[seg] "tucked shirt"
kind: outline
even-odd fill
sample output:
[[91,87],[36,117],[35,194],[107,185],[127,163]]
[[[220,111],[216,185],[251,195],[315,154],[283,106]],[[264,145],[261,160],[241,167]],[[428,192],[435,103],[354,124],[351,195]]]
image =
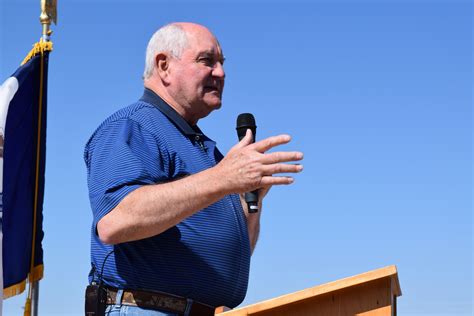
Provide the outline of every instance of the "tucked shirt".
[[126,195],[142,186],[169,182],[214,167],[223,157],[212,140],[202,133],[198,126],[190,126],[183,118],[152,91],[146,89],[142,98],[129,106],[120,110],[105,120],[92,135],[85,147],[84,158],[87,168],[89,195],[93,216],[91,232],[91,256],[92,268],[88,281],[103,279],[103,283],[117,288],[155,290],[190,298],[209,305],[234,307],[241,303],[245,296],[247,288],[250,258],[250,248],[246,220],[238,195],[229,195],[192,215],[164,232],[150,238],[113,245],[104,244],[99,239],[96,227],[100,219],[116,207]]

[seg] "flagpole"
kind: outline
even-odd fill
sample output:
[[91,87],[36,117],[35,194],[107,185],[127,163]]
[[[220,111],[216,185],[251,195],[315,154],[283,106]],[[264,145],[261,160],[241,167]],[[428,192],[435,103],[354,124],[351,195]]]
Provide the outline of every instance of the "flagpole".
[[53,33],[50,29],[51,23],[57,24],[57,0],[40,0],[41,4],[40,22],[43,26],[42,39],[45,43],[46,42],[50,41],[50,35]]
[[39,281],[34,281],[32,284],[32,297],[31,314],[34,316],[38,316],[39,295]]
[[[36,185],[34,214],[33,227],[33,235],[32,252],[31,265],[29,279],[30,280],[29,289],[24,315],[38,316],[39,296],[39,280],[33,280],[32,274],[34,269],[35,251],[34,252],[36,235],[36,221],[38,185]],[[57,0],[40,0],[41,7],[40,22],[42,25],[42,36],[40,42],[47,43],[45,42],[50,42],[50,37],[52,33],[50,27],[52,22],[57,23]],[[40,142],[38,138],[37,149],[37,164],[39,163],[39,152]],[[40,86],[40,106],[41,108],[42,91],[42,83]],[[43,76],[43,60],[41,60],[41,76]],[[38,170],[39,166],[37,165],[36,184],[38,181]],[[38,137],[40,137],[41,124],[39,125]],[[41,51],[42,59],[43,57],[43,51]],[[41,117],[38,123],[41,123]],[[43,79],[41,78],[41,84]],[[41,114],[41,109],[39,111]]]

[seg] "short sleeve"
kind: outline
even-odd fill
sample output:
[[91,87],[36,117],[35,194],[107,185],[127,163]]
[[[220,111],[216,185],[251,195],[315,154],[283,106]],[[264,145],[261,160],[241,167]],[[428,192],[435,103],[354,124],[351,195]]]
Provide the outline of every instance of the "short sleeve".
[[93,216],[93,224],[95,228],[100,219],[117,206],[127,194],[144,185],[165,182],[169,179],[169,162],[166,158],[166,151],[161,148],[158,140],[138,123],[130,119],[120,119],[101,126],[91,138],[86,146],[84,156],[88,173],[88,184],[89,194]]

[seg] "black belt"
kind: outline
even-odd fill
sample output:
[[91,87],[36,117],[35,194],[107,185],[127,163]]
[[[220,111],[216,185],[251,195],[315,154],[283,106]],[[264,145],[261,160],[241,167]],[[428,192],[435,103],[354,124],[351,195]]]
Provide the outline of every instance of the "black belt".
[[[120,303],[124,305],[137,306],[144,308],[161,310],[182,315],[184,315],[188,304],[191,304],[190,311],[188,315],[193,316],[213,316],[215,311],[214,307],[194,301],[190,300],[189,301],[185,298],[166,293],[137,290],[123,290],[122,298]],[[107,287],[107,305],[112,305],[116,304],[116,298],[118,289]]]

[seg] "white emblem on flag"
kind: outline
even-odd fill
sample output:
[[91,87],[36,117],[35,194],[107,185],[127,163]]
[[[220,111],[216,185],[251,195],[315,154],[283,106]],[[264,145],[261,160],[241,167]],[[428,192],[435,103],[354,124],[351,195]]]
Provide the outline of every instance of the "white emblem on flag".
[[0,87],[0,283],[2,291],[0,291],[0,315],[2,314],[3,286],[2,246],[3,235],[2,228],[3,204],[3,150],[6,119],[8,111],[9,105],[15,94],[18,90],[19,84],[17,78],[13,77],[9,77]]

